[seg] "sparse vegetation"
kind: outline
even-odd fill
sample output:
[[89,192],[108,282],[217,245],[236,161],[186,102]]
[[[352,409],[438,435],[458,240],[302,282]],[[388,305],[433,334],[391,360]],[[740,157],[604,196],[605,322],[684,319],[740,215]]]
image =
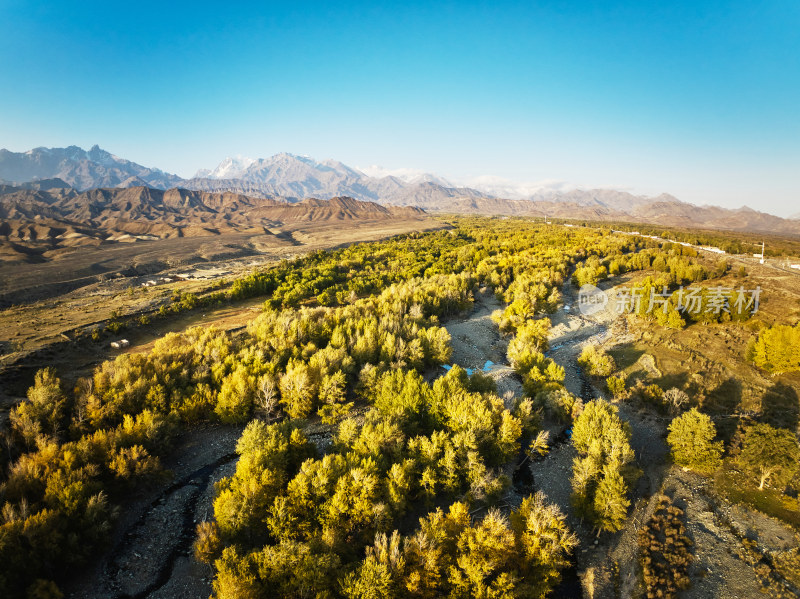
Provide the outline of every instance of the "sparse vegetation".
[[669,497],[659,496],[653,514],[640,531],[638,541],[641,552],[641,562],[645,587],[645,596],[649,599],[663,598],[670,599],[678,596],[679,591],[687,589],[690,585],[688,571],[692,556],[692,543],[686,534],[684,511],[673,504]]

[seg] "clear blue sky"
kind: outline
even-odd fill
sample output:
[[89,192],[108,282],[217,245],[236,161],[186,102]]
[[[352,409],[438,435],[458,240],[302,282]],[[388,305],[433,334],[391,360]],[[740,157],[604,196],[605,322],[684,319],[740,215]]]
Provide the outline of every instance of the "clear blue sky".
[[114,154],[187,177],[229,155],[264,157],[283,151],[339,160],[351,165],[418,168],[458,180],[491,174],[516,181],[562,180],[582,185],[613,186],[647,194],[668,192],[688,201],[737,207],[744,204],[783,215],[800,211],[800,8],[798,0],[577,2],[323,3],[46,2],[0,0],[0,146],[20,152],[36,146],[99,145]]

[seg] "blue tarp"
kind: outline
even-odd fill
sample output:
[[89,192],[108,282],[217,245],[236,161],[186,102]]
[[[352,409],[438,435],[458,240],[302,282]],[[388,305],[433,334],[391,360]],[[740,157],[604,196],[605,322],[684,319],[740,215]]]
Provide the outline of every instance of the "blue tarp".
[[[491,360],[487,360],[482,368],[480,369],[464,368],[464,369],[468,376],[472,376],[473,373],[477,370],[484,372],[488,372],[495,364]],[[452,369],[454,365],[442,365],[443,368],[448,371]]]

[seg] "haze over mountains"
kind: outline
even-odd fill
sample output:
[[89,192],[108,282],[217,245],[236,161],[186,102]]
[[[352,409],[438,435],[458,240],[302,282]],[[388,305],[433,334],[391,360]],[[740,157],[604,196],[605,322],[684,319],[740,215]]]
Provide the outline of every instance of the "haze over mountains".
[[59,178],[76,189],[81,190],[104,187],[130,187],[141,185],[162,189],[179,185],[183,181],[180,177],[166,173],[158,169],[151,169],[113,155],[95,145],[88,152],[74,145],[64,148],[47,148],[41,147],[22,153],[11,152],[5,149],[0,149],[0,180],[14,183],[24,183],[36,180]]
[[541,216],[598,220],[618,220],[684,227],[698,227],[791,234],[800,234],[800,221],[781,218],[745,207],[734,210],[711,206],[698,206],[681,201],[668,194],[648,197],[607,189],[541,191],[516,200],[498,197],[486,190],[497,191],[498,186],[487,184],[485,189],[458,187],[435,175],[420,173],[384,174],[378,169],[369,169],[373,176],[334,160],[317,161],[308,157],[282,153],[266,159],[227,158],[212,170],[199,170],[192,179],[183,179],[155,168],[148,168],[115,156],[95,146],[88,151],[71,145],[67,148],[38,148],[21,154],[0,149],[0,181],[39,190],[72,187],[79,191],[97,188],[149,187],[162,190],[175,187],[204,192],[231,193],[260,198],[284,199],[291,202],[310,197],[322,199],[345,196],[386,205],[413,206],[433,212],[449,212]]

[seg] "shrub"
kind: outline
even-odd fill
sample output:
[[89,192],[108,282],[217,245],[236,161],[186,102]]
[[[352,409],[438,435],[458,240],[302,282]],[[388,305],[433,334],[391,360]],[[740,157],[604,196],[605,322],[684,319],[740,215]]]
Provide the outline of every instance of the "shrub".
[[664,392],[658,385],[654,383],[646,385],[640,380],[632,390],[633,394],[646,404],[658,407],[660,409],[664,407]]
[[687,406],[689,402],[689,397],[687,393],[677,388],[671,388],[665,392],[662,399],[673,414],[679,414],[685,406]]
[[106,325],[105,329],[113,334],[117,333],[125,328],[125,325],[119,321],[113,320]]
[[625,378],[621,376],[611,376],[606,379],[606,385],[608,390],[616,400],[617,399],[624,397],[626,393],[626,389]]
[[616,368],[613,358],[602,349],[594,345],[587,345],[584,348],[578,360],[578,364],[584,368],[589,375],[599,377],[608,377]]
[[583,401],[562,387],[550,390],[543,390],[536,395],[536,401],[544,407],[550,414],[563,423],[571,422],[580,415],[583,409]]
[[53,581],[41,579],[37,579],[27,590],[27,599],[62,599],[64,595]]
[[690,585],[688,574],[688,568],[693,556],[691,552],[692,542],[685,534],[684,511],[673,505],[671,499],[662,495],[658,500],[653,515],[640,531],[638,541],[641,551],[640,560],[642,566],[647,599],[671,599],[677,597],[678,591],[687,589]]
[[205,521],[198,523],[196,530],[197,537],[193,545],[194,555],[197,560],[206,564],[211,564],[220,557],[222,550],[222,543],[216,522],[211,522]]

